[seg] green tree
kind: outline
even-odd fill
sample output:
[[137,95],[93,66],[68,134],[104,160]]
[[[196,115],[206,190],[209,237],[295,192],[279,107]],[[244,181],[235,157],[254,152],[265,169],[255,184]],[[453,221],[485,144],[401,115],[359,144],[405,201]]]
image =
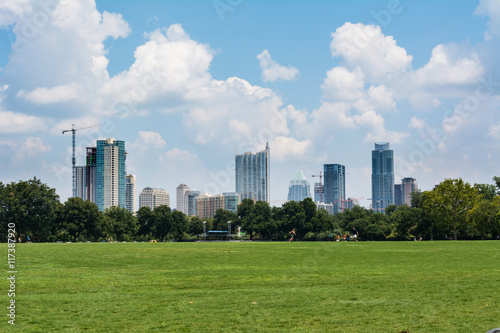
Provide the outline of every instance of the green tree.
[[153,212],[150,207],[146,206],[144,206],[139,209],[137,213],[138,233],[139,236],[147,236],[151,234],[151,228],[153,227],[154,223],[154,219]]
[[446,179],[428,193],[423,204],[424,208],[437,224],[438,227],[444,232],[452,232],[455,240],[457,240],[459,231],[464,230],[467,226],[467,220],[468,212],[472,209],[479,199],[478,190],[474,188],[469,184],[460,179]]
[[237,214],[227,210],[220,208],[221,209],[217,209],[215,214],[213,218],[213,226],[214,230],[219,230],[221,231],[228,230],[228,222],[231,221],[232,223],[232,227],[236,226],[238,223],[238,216]]
[[482,198],[490,201],[494,199],[497,195],[497,189],[495,185],[491,184],[474,184],[474,188],[477,189],[478,193]]
[[0,183],[0,220],[1,224],[0,229],[3,234],[6,234],[9,223],[15,223],[17,235],[25,237],[29,236],[34,240],[38,240],[43,241],[47,240],[54,228],[58,206],[60,206],[59,197],[56,193],[55,189],[51,188],[35,177],[31,180],[25,181],[13,182],[5,185]]
[[258,229],[255,219],[255,205],[253,199],[243,199],[241,203],[238,205],[237,214],[239,218],[242,229],[249,234],[251,240],[253,238],[255,233]]
[[186,215],[183,212],[179,211],[175,211],[173,212],[172,213],[172,220],[171,225],[169,230],[172,235],[176,240],[180,240],[184,238],[184,235],[188,228],[188,224]]
[[163,241],[167,235],[171,231],[172,219],[172,213],[170,207],[166,205],[162,205],[155,208],[153,212],[153,221],[154,221],[152,229],[153,236],[161,241]]
[[89,201],[85,201],[80,198],[69,198],[60,209],[58,215],[58,219],[63,230],[66,230],[70,236],[72,241],[83,240],[96,240],[100,235],[102,219],[102,214],[99,210],[97,205]]
[[409,240],[415,237],[411,232],[416,229],[416,226],[419,220],[421,212],[421,208],[410,208],[405,204],[400,206],[394,211],[390,217],[391,225],[391,234],[387,236],[387,239],[392,240]]
[[113,206],[107,209],[106,209],[104,213],[107,232],[107,235],[119,241],[127,241],[131,239],[136,235],[137,229],[137,222],[135,217],[124,207],[119,207]]

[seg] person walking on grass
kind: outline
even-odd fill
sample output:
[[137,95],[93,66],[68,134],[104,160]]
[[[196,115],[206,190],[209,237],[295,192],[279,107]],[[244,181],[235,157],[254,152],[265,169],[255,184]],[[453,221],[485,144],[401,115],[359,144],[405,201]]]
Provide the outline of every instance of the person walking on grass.
[[353,237],[356,242],[358,242],[358,240],[359,232],[355,229],[357,228],[353,227]]
[[295,228],[293,228],[293,230],[288,233],[291,235],[289,241],[289,242],[293,242],[296,234],[295,232]]

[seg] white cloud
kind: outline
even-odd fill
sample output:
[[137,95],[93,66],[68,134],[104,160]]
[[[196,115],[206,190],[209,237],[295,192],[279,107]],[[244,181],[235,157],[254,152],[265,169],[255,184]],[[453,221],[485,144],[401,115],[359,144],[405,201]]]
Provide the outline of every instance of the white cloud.
[[262,78],[264,82],[272,82],[276,81],[281,80],[289,81],[297,79],[299,75],[299,71],[294,67],[289,66],[287,67],[280,65],[272,60],[271,56],[267,49],[266,49],[257,56],[260,66],[262,70]]
[[312,142],[308,140],[299,141],[295,139],[290,137],[278,136],[270,143],[271,153],[272,159],[281,162],[288,158],[296,158],[303,157],[310,149]]
[[187,151],[181,150],[177,148],[173,148],[173,149],[168,151],[165,155],[167,159],[173,162],[180,162],[183,164],[191,165],[195,165],[200,164],[200,161],[197,155],[191,153]]
[[46,129],[47,127],[45,119],[39,117],[27,115],[20,113],[8,111],[4,111],[0,110],[0,133],[10,134],[11,133],[27,133],[31,132],[42,131]]
[[420,119],[415,116],[413,116],[410,121],[409,125],[408,126],[409,128],[413,128],[421,130],[424,129],[425,125],[425,121],[424,119]]
[[23,90],[19,91],[16,96],[23,98],[28,101],[37,104],[43,104],[63,102],[74,100],[78,99],[78,94],[73,83],[68,85],[62,85],[51,88],[39,87],[30,92],[27,92]]
[[167,144],[163,139],[159,133],[150,131],[139,131],[136,141],[130,144],[129,148],[133,150],[138,150],[139,152],[143,152],[149,150],[161,149]]
[[37,155],[47,153],[51,151],[51,146],[43,143],[41,138],[37,137],[27,137],[19,149],[17,155],[17,160],[23,160],[27,158],[31,158]]
[[365,93],[364,88],[365,85],[364,80],[364,75],[360,68],[356,68],[351,72],[344,67],[335,67],[327,72],[327,76],[324,80],[321,89],[323,90],[325,99],[337,101],[352,101],[364,97]]
[[369,82],[378,82],[378,80],[385,80],[393,74],[407,70],[410,66],[413,58],[409,56],[404,48],[397,46],[396,42],[392,36],[385,36],[382,32],[380,26],[366,25],[360,23],[354,24],[347,22],[336,30],[332,35],[332,41],[330,45],[330,49],[333,56],[339,56],[353,67],[359,67],[366,76]]
[[485,39],[490,40],[500,35],[500,2],[496,0],[481,0],[478,6],[475,11],[475,15],[485,16],[489,16],[488,29],[485,33]]
[[430,86],[438,85],[465,84],[477,83],[485,72],[477,54],[469,48],[463,47],[453,43],[445,45],[438,45],[433,49],[431,58],[427,64],[415,72],[415,79],[418,86],[427,88]]
[[488,130],[489,130],[488,135],[493,138],[499,140],[500,140],[500,124],[495,124],[497,125],[491,125]]
[[364,143],[377,142],[390,142],[394,144],[402,143],[405,138],[409,137],[409,133],[399,132],[394,132],[386,130],[384,125],[385,121],[383,117],[379,114],[373,111],[369,111],[362,114],[353,116],[357,124],[368,132],[366,136],[365,135]]

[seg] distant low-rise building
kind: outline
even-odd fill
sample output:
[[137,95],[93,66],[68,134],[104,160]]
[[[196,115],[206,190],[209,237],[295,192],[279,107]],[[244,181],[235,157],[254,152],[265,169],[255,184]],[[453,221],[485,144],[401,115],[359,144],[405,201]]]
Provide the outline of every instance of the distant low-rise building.
[[143,207],[148,207],[152,210],[159,206],[164,205],[170,206],[170,198],[168,193],[164,189],[160,188],[147,187],[142,190],[139,196],[139,209]]

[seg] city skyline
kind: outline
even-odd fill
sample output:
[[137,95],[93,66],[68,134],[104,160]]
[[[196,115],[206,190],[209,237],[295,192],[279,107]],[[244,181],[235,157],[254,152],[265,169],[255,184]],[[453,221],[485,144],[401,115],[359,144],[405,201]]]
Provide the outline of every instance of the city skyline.
[[500,4],[496,1],[427,2],[423,1],[292,1],[255,1],[233,2],[225,10],[217,9],[211,1],[51,1],[0,2],[0,181],[6,183],[38,177],[57,190],[62,202],[72,195],[72,136],[60,132],[76,126],[76,166],[86,166],[86,147],[96,146],[96,141],[113,137],[127,142],[127,173],[137,175],[137,189],[153,186],[167,189],[174,197],[177,184],[184,183],[199,191],[216,194],[235,191],[234,154],[263,151],[268,141],[272,151],[269,201],[286,201],[290,175],[301,169],[314,186],[311,176],[320,174],[324,164],[335,163],[346,166],[346,197],[360,198],[360,205],[369,208],[371,195],[371,151],[374,142],[390,142],[394,153],[395,179],[416,178],[421,190],[429,190],[446,178],[461,178],[470,183],[492,183],[492,177],[500,174],[500,113],[500,59]]

